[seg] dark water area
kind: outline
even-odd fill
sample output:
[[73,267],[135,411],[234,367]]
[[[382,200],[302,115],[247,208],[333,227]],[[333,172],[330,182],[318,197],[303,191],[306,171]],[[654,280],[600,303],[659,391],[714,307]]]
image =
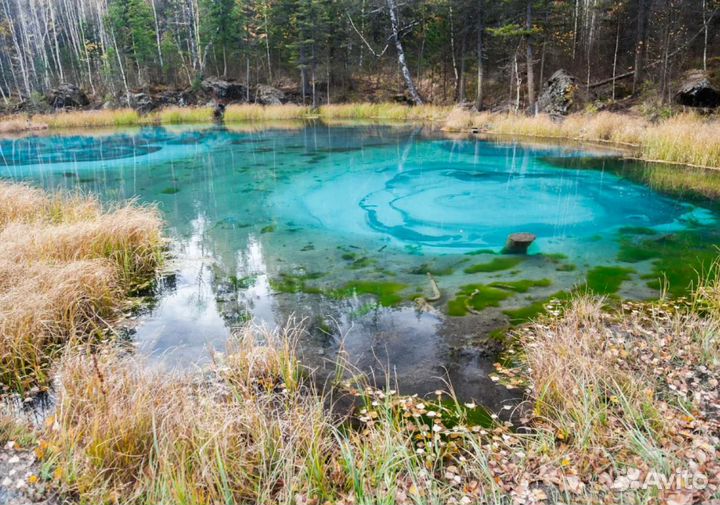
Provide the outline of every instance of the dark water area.
[[[169,274],[160,284],[155,302],[138,320],[132,336],[138,348],[160,366],[185,367],[204,363],[211,348],[222,349],[232,330],[250,321],[273,328],[295,321],[306,329],[300,347],[304,362],[321,376],[333,374],[339,352],[356,368],[382,379],[389,375],[403,393],[429,393],[451,382],[459,397],[496,408],[519,394],[497,385],[491,378],[499,346],[495,337],[510,325],[535,316],[547,299],[580,290],[636,299],[656,297],[669,278],[677,295],[686,289],[689,276],[715,255],[718,213],[714,202],[691,191],[680,192],[667,178],[652,180],[645,167],[616,160],[606,152],[567,146],[529,146],[522,143],[450,138],[418,126],[375,126],[331,127],[319,123],[267,127],[147,128],[109,133],[30,137],[0,141],[0,177],[53,189],[77,189],[98,194],[106,203],[135,199],[160,206],[172,244]],[[538,236],[526,257],[501,254],[508,234],[528,231]],[[441,293],[436,299],[429,272]]]

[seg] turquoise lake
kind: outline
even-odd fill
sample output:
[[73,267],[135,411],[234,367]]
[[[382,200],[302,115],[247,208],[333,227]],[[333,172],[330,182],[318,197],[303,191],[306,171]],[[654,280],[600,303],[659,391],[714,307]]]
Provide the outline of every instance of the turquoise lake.
[[[0,140],[0,177],[50,188],[80,189],[98,194],[107,203],[136,198],[141,202],[157,203],[166,221],[172,256],[151,307],[138,317],[132,335],[139,349],[170,368],[203,362],[210,347],[221,348],[233,328],[250,321],[275,327],[294,319],[306,329],[302,341],[303,360],[318,371],[332,373],[334,357],[341,351],[359,368],[381,376],[388,372],[404,392],[428,393],[450,379],[460,396],[496,406],[513,395],[489,380],[498,348],[494,335],[556,295],[589,288],[593,277],[606,295],[640,299],[658,296],[660,259],[651,240],[663,251],[668,241],[716,228],[717,215],[713,205],[664,193],[617,169],[617,156],[599,150],[448,137],[420,126],[335,126],[300,124],[262,128],[204,127],[152,128],[80,135],[42,136]],[[528,231],[538,236],[527,256],[501,255],[508,234]],[[617,287],[611,286],[608,271],[621,279]],[[429,274],[442,295],[437,301]],[[688,261],[699,241],[693,239]]]

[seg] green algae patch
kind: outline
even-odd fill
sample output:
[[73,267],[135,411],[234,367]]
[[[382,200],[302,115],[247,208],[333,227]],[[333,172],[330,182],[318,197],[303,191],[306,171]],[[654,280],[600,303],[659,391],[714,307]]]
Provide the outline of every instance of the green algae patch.
[[408,273],[415,275],[424,275],[428,273],[435,276],[448,276],[453,274],[455,270],[455,267],[451,265],[444,266],[440,266],[433,264],[424,263],[408,270]]
[[553,262],[561,262],[568,259],[568,256],[562,253],[542,253],[538,256],[540,256],[549,260]]
[[336,298],[349,298],[355,294],[360,295],[366,294],[375,296],[380,304],[387,307],[396,305],[404,300],[400,293],[409,287],[404,284],[392,282],[374,281],[365,281],[359,280],[357,281],[352,281],[346,284],[340,289],[331,293]]
[[242,289],[246,289],[250,287],[254,284],[256,280],[256,276],[252,276],[238,277],[232,274],[229,278],[229,282],[233,287],[236,290]]
[[473,251],[465,253],[465,255],[472,256],[488,254],[489,255],[494,255],[498,254],[497,252],[491,249],[481,249],[479,250]]
[[467,296],[459,295],[454,298],[448,302],[448,307],[447,312],[449,316],[459,317],[467,315],[468,311],[466,306]]
[[368,267],[376,263],[376,260],[366,257],[362,257],[355,260],[350,264],[350,269],[356,270]]
[[468,314],[470,308],[479,311],[489,307],[498,307],[502,301],[513,295],[510,291],[481,284],[470,284],[461,287],[455,298],[449,301],[448,306],[448,314],[451,316],[463,316]]
[[712,266],[718,257],[717,245],[720,241],[720,231],[713,226],[704,226],[698,229],[687,230],[661,236],[636,240],[621,237],[618,261],[633,263],[646,260],[653,260],[651,273],[642,277],[648,280],[647,286],[659,290],[665,288],[673,296],[686,296],[700,279],[713,272]]
[[535,287],[547,287],[553,283],[548,279],[541,279],[539,280],[524,280],[501,282],[494,282],[490,284],[469,284],[461,287],[454,298],[448,302],[448,315],[453,316],[465,316],[471,309],[475,311],[480,311],[490,307],[499,307],[501,302],[513,296],[518,293],[524,293]]
[[620,288],[623,282],[630,279],[631,274],[635,273],[635,270],[616,266],[599,266],[590,270],[587,275],[586,285],[589,290],[597,294],[604,295],[616,293]]
[[492,259],[490,262],[477,264],[466,268],[463,272],[470,274],[484,272],[494,272],[511,269],[525,260],[521,257],[500,257]]
[[274,291],[284,293],[295,293],[322,294],[323,290],[319,287],[307,285],[309,280],[316,280],[322,277],[323,273],[315,272],[317,273],[297,274],[281,273],[278,277],[274,278],[269,281],[271,287]]
[[564,291],[560,291],[546,298],[534,302],[526,306],[515,309],[507,309],[502,312],[507,315],[510,321],[511,325],[515,326],[523,324],[535,319],[538,317],[547,313],[547,305],[554,300],[564,301],[571,299],[571,293]]
[[512,325],[519,325],[532,320],[545,313],[547,313],[545,307],[547,300],[540,300],[521,308],[504,310],[503,313],[507,315]]
[[508,290],[520,293],[524,293],[535,287],[549,287],[553,282],[549,279],[532,280],[526,279],[522,280],[505,282],[494,282],[488,285],[492,287]]
[[[491,428],[495,425],[495,421],[492,416],[492,412],[482,406],[471,403],[460,403],[455,400],[449,399],[443,399],[437,402],[430,401],[426,404],[429,406],[428,410],[439,410],[443,412],[443,422],[446,427],[450,429],[456,426],[461,425],[473,427]],[[434,421],[433,417],[419,416],[426,425],[432,425]]]
[[627,226],[619,229],[618,232],[623,235],[657,235],[657,231],[650,228],[637,226]]

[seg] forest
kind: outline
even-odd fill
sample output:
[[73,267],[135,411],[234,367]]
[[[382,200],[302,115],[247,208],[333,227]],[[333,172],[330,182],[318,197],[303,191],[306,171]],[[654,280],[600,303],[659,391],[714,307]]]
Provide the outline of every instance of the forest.
[[720,66],[717,55],[720,1],[714,0],[338,0],[0,0],[0,95],[6,107],[21,100],[38,101],[47,91],[64,82],[81,87],[98,103],[114,104],[133,90],[198,89],[203,79],[212,76],[239,81],[249,90],[258,84],[270,84],[284,90],[295,102],[311,105],[358,101],[402,101],[443,104],[468,102],[481,109],[533,110],[544,81],[560,67],[568,71],[591,92],[613,101],[633,95],[669,102],[675,90],[674,83],[689,69],[701,69],[715,76]]

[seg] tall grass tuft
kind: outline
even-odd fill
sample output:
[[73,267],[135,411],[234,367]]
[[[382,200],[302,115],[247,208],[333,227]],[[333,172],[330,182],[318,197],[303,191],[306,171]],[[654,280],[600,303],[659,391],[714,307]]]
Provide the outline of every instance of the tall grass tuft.
[[182,107],[173,106],[163,108],[158,111],[154,112],[143,118],[143,123],[156,124],[200,124],[213,122],[214,116],[214,111],[212,107]]
[[[47,462],[61,487],[88,503],[136,502],[205,505],[220,503],[536,503],[542,495],[528,484],[541,481],[547,493],[574,503],[615,502],[614,481],[621,482],[626,468],[660,472],[669,478],[674,470],[694,471],[714,461],[713,422],[708,416],[716,387],[710,379],[719,373],[717,319],[674,305],[631,305],[621,314],[607,312],[599,299],[577,298],[559,314],[519,330],[517,365],[510,369],[496,366],[509,385],[528,387],[527,430],[517,431],[500,421],[472,426],[467,413],[475,405],[462,405],[450,395],[441,401],[373,389],[364,384],[339,386],[356,398],[352,422],[327,409],[334,397],[316,391],[296,355],[299,333],[292,325],[276,332],[254,327],[243,328],[231,340],[226,354],[216,356],[210,369],[198,376],[164,374],[114,347],[103,347],[98,353],[79,347],[64,357],[58,370],[58,411],[47,432]],[[700,380],[690,397],[671,393],[666,381],[683,385],[689,369],[702,364]],[[709,284],[696,303],[707,307],[717,303],[716,287]],[[631,488],[623,496],[630,503],[645,502],[647,490]]]
[[681,114],[648,128],[641,144],[643,157],[647,159],[664,161],[701,166],[720,167],[720,121],[709,121],[691,114]]
[[487,133],[553,138],[564,138],[583,141],[606,142],[635,147],[639,157],[647,160],[660,161],[716,168],[720,168],[720,121],[707,119],[693,114],[681,114],[656,122],[651,122],[637,115],[606,112],[592,113],[580,113],[557,119],[541,114],[534,116],[482,112],[478,114],[456,108],[448,114],[444,129],[455,131],[476,128]]
[[65,343],[99,335],[108,329],[108,324],[116,319],[127,294],[143,287],[153,279],[161,258],[161,222],[156,209],[129,204],[106,212],[95,199],[76,195],[48,195],[41,191],[25,186],[1,183],[0,191],[0,380],[20,391],[34,385],[46,385],[48,381],[47,369]]
[[33,116],[33,122],[47,124],[50,129],[71,128],[106,127],[135,126],[141,123],[142,118],[138,112],[129,108],[124,109],[87,111],[77,111],[61,112],[50,114],[37,115]]
[[379,120],[406,121],[421,121],[444,120],[452,109],[444,106],[424,105],[411,107],[406,105],[393,103],[357,103],[351,104],[324,105],[319,108],[320,118],[327,119]]
[[302,119],[310,114],[310,108],[293,104],[279,105],[271,105],[265,106],[257,104],[236,104],[227,107],[225,113],[225,121],[230,122],[257,121]]
[[205,504],[220,503],[295,503],[297,494],[311,490],[319,494],[330,487],[328,467],[338,464],[331,462],[328,442],[332,440],[331,428],[322,403],[301,377],[301,369],[294,352],[295,332],[275,334],[260,330],[247,329],[235,337],[234,348],[224,359],[218,357],[210,374],[201,385],[179,376],[168,376],[148,368],[138,359],[122,356],[112,349],[93,357],[80,351],[65,357],[60,368],[60,402],[56,421],[60,428],[51,434],[50,444],[54,461],[66,486],[92,503],[107,503],[112,496],[140,497],[149,503]]

